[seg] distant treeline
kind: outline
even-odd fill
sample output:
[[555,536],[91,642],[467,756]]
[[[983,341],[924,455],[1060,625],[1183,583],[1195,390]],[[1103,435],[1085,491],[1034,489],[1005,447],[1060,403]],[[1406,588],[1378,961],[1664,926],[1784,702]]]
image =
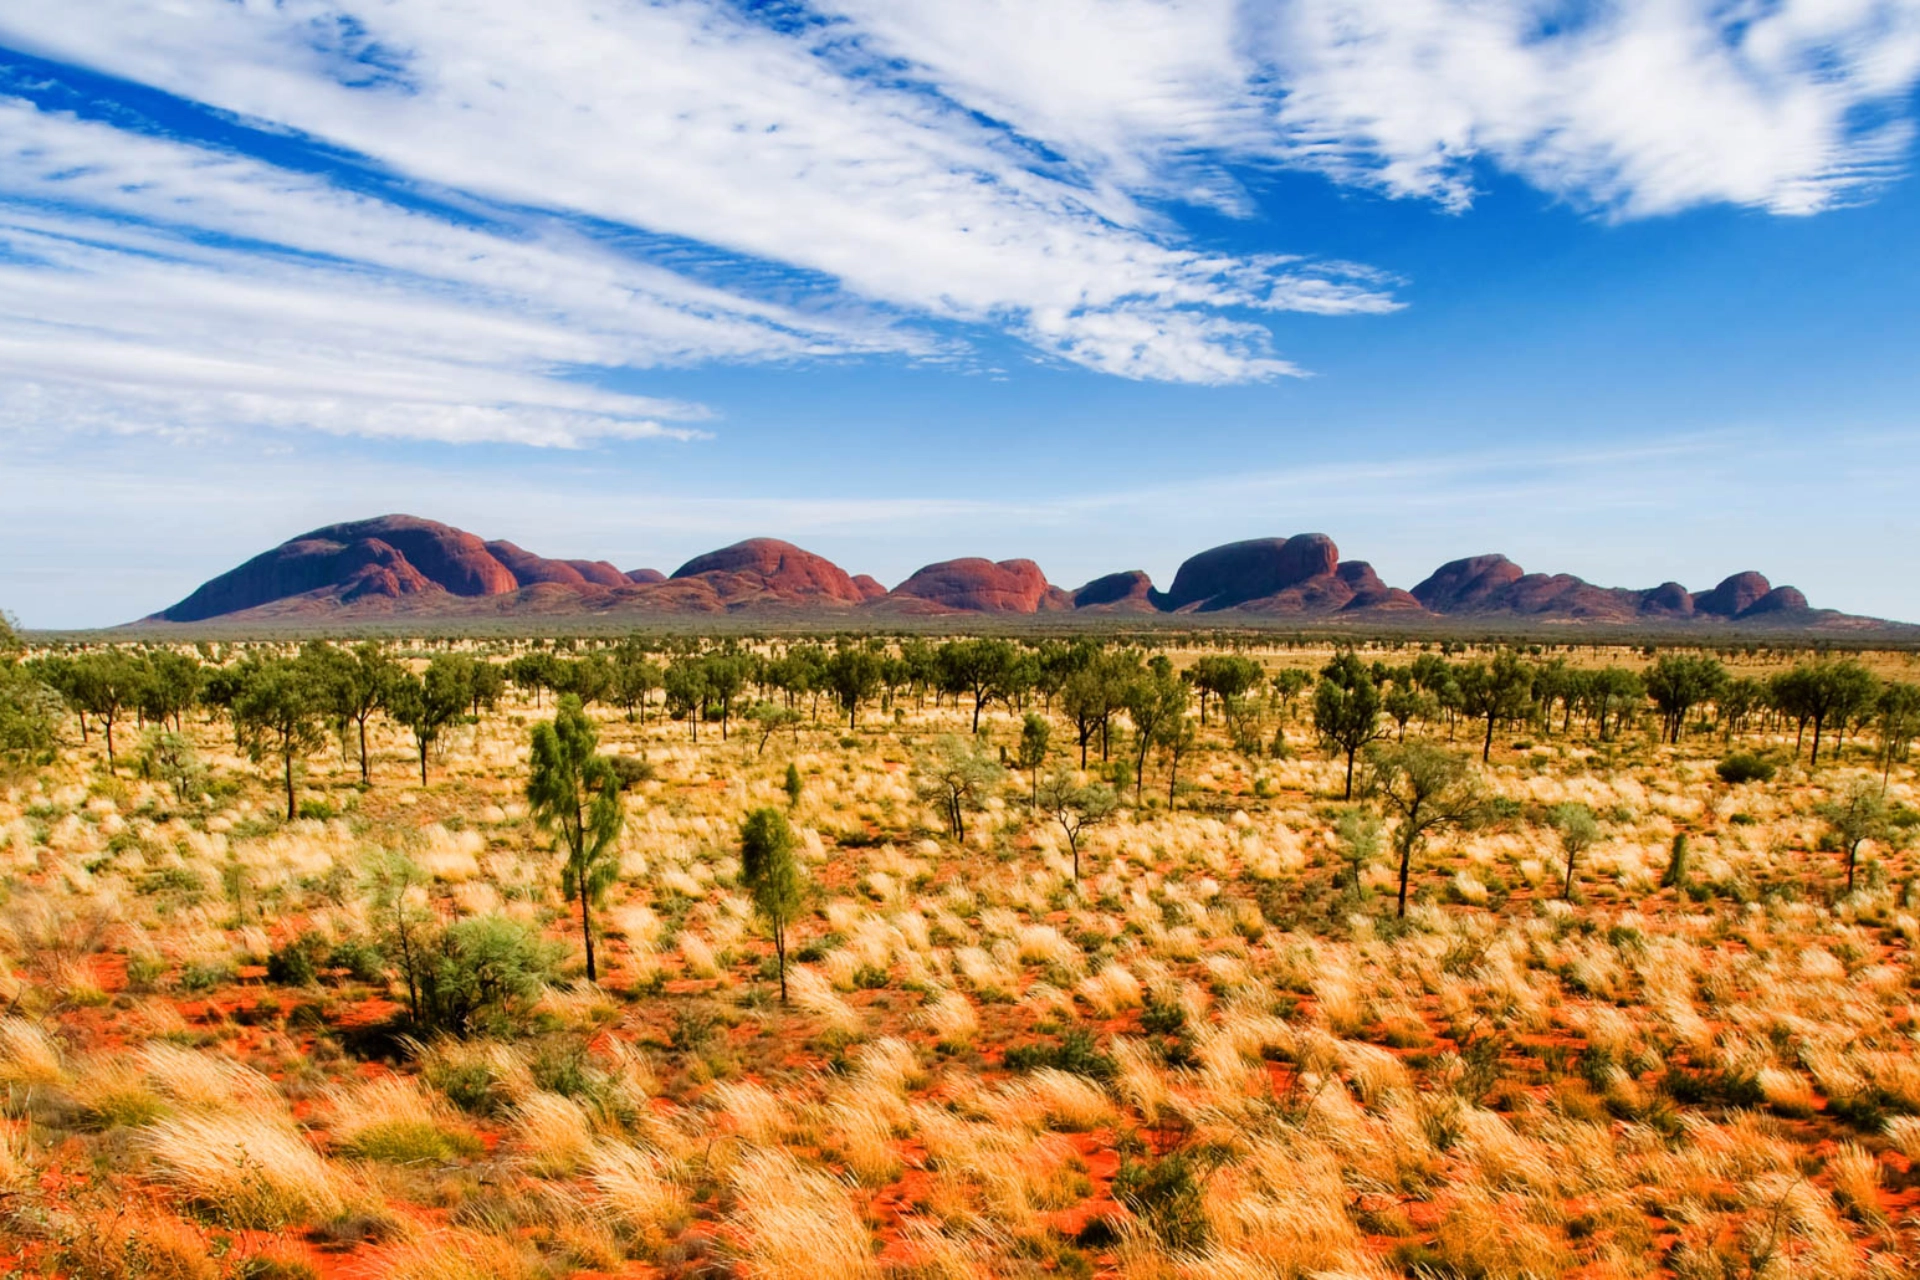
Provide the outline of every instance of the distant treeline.
[[1241,652],[1203,652],[1181,669],[1147,646],[1102,638],[840,638],[783,642],[629,637],[613,643],[541,642],[500,652],[402,649],[370,640],[346,648],[317,640],[301,646],[89,647],[25,658],[9,630],[0,671],[0,744],[13,758],[51,754],[65,725],[76,724],[82,743],[98,732],[115,769],[125,724],[178,730],[195,707],[227,719],[242,750],[282,765],[291,803],[293,763],[333,736],[358,750],[363,779],[370,781],[366,725],[378,715],[412,732],[424,782],[431,750],[448,728],[495,708],[511,685],[541,704],[566,693],[642,721],[659,714],[684,723],[696,741],[702,724],[714,724],[723,739],[743,713],[763,736],[827,707],[855,728],[864,710],[949,702],[966,712],[975,731],[989,707],[1057,714],[1071,724],[1082,768],[1093,746],[1107,759],[1117,717],[1148,739],[1152,724],[1198,711],[1201,728],[1215,712],[1232,744],[1248,752],[1285,751],[1286,726],[1303,694],[1317,738],[1351,762],[1367,743],[1422,725],[1453,736],[1470,727],[1485,760],[1502,726],[1609,741],[1643,720],[1667,743],[1703,727],[1726,736],[1791,729],[1813,765],[1829,739],[1874,730],[1883,767],[1905,757],[1920,720],[1920,686],[1880,679],[1855,657],[1805,658],[1765,679],[1733,675],[1719,657],[1700,652],[1654,653],[1650,665],[1582,667],[1536,646],[1479,653],[1454,643],[1376,657],[1346,649],[1316,673],[1288,665],[1272,671]]

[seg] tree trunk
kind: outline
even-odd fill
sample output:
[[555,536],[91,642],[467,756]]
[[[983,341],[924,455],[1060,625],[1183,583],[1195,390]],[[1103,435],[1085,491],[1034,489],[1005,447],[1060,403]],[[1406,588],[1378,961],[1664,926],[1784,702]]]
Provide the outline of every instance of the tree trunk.
[[788,992],[786,968],[785,930],[783,924],[775,923],[773,930],[781,995],[781,1001],[784,1006],[788,1003]]
[[1398,890],[1397,917],[1403,919],[1405,915],[1410,871],[1411,845],[1407,845],[1401,849]]
[[295,819],[296,811],[292,765],[293,761],[292,751],[287,751],[284,755],[284,770],[288,821]]
[[1483,746],[1483,764],[1489,764],[1492,739],[1493,739],[1495,717],[1490,713],[1487,719],[1487,726]]
[[1810,768],[1817,765],[1823,726],[1823,717],[1816,716],[1813,721],[1814,731],[1809,764]]
[[590,982],[597,982],[596,960],[590,921],[590,905],[587,878],[586,874],[581,874],[578,879],[582,912],[582,921],[587,977]]
[[1357,747],[1348,747],[1346,754],[1346,772],[1343,799],[1350,800],[1352,795],[1354,764]]
[[427,767],[428,743],[423,739],[418,741],[418,749],[420,769],[421,784],[424,788],[428,784]]
[[370,785],[370,767],[368,753],[366,723],[366,718],[362,716],[359,720],[359,734],[360,760],[363,783]]

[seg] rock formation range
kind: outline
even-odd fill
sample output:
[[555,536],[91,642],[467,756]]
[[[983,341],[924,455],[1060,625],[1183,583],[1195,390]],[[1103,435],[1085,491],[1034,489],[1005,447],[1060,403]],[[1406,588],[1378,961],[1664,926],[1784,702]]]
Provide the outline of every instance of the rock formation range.
[[1410,591],[1389,587],[1365,561],[1341,560],[1335,543],[1323,533],[1250,540],[1205,550],[1185,561],[1164,593],[1140,570],[1109,574],[1070,592],[1050,583],[1032,560],[957,559],[926,566],[892,589],[784,541],[757,537],[696,557],[668,576],[651,569],[624,571],[605,561],[551,559],[426,519],[393,515],[317,529],[249,560],[145,622],[314,622],[330,620],[592,615],[849,614],[904,618],[976,615],[1221,615],[1248,618],[1522,621],[1604,624],[1746,623],[1776,629],[1854,629],[1881,624],[1811,607],[1801,593],[1748,570],[1696,594],[1671,581],[1647,590],[1599,587],[1569,575],[1528,573],[1502,555],[1486,555],[1447,562]]

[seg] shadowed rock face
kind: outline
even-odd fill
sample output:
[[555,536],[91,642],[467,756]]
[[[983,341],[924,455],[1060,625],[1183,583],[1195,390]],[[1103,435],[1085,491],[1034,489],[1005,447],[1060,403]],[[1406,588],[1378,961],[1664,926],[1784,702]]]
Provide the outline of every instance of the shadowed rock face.
[[1696,610],[1696,599],[1679,583],[1670,581],[1645,593],[1641,603],[1642,612],[1652,615],[1679,617],[1690,617]]
[[1739,616],[1750,617],[1808,612],[1811,608],[1805,595],[1796,588],[1789,586],[1782,586],[1772,589],[1745,609]]
[[1069,596],[1049,584],[1035,562],[1023,559],[994,562],[981,558],[962,558],[925,566],[889,593],[891,598],[926,602],[944,609],[1001,613],[1028,613],[1072,607]]
[[1772,586],[1766,577],[1754,571],[1747,571],[1727,577],[1712,590],[1700,593],[1693,599],[1696,612],[1719,617],[1734,618],[1746,613],[1772,591]]
[[1195,555],[1181,565],[1166,599],[1170,609],[1210,611],[1231,608],[1253,600],[1274,596],[1316,577],[1335,575],[1339,554],[1333,541],[1324,534],[1301,534],[1285,539],[1258,539],[1223,545]]
[[629,585],[631,580],[611,564],[601,561],[547,559],[529,552],[508,541],[490,541],[485,544],[487,550],[512,573],[519,587],[548,583],[569,586],[595,585],[613,587]]
[[1071,594],[1075,609],[1098,609],[1115,612],[1149,612],[1157,610],[1159,596],[1146,572],[1135,570],[1106,575],[1093,580]]
[[1465,558],[1445,563],[1426,579],[1411,589],[1411,593],[1425,608],[1437,613],[1469,612],[1479,607],[1489,606],[1498,595],[1524,575],[1520,567],[1501,554]]
[[708,577],[722,596],[740,594],[741,587],[757,590],[790,602],[821,600],[857,605],[866,598],[854,580],[834,563],[781,540],[756,537],[692,559],[675,571],[672,581]]
[[421,595],[439,591],[466,597],[500,594],[516,590],[520,583],[478,537],[436,522],[397,515],[325,527],[281,545],[206,583],[187,598],[158,616],[171,621],[196,621],[232,613],[309,592],[337,589],[353,600],[371,594],[397,596]]
[[1432,613],[1480,616],[1507,615],[1621,623],[1642,619],[1674,620],[1701,617],[1729,620],[1808,610],[1805,598],[1793,588],[1772,589],[1764,576],[1750,571],[1730,576],[1713,589],[1694,595],[1674,581],[1646,590],[1600,587],[1571,575],[1528,574],[1502,555],[1487,555],[1449,562],[1411,590],[1414,597]]

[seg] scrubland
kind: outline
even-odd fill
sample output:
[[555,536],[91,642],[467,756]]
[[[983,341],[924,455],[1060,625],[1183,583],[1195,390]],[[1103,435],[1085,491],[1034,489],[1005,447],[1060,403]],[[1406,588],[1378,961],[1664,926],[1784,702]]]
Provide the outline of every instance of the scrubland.
[[[1397,917],[1390,820],[1371,854],[1342,797],[1344,761],[1318,747],[1308,714],[1274,712],[1255,752],[1209,721],[1170,791],[1157,753],[1140,797],[1078,835],[1080,865],[1018,768],[985,786],[959,840],[919,785],[938,738],[970,730],[971,703],[901,695],[851,728],[827,709],[769,737],[592,707],[602,750],[634,761],[616,880],[599,912],[600,982],[583,980],[579,916],[524,799],[530,726],[553,711],[518,695],[439,740],[421,786],[411,736],[375,717],[369,786],[340,742],[300,762],[300,818],[285,820],[276,767],[236,754],[228,724],[196,710],[183,722],[210,780],[199,797],[106,765],[97,736],[0,783],[0,1270],[76,1277],[868,1277],[1907,1276],[1920,1269],[1920,881],[1898,820],[1865,845],[1851,893],[1819,806],[1882,774],[1867,734],[1807,767],[1791,733],[1745,732],[1740,745],[1782,760],[1771,780],[1728,784],[1713,769],[1730,747],[1710,722],[1666,745],[1638,714],[1609,740],[1517,722],[1501,727],[1484,768],[1469,725],[1459,738],[1490,803],[1417,851],[1407,915]],[[393,926],[409,912],[426,927],[501,918],[535,930],[557,953],[532,985],[505,993],[458,1036],[410,1022]],[[741,820],[761,805],[790,812],[808,884],[782,1004],[767,933],[741,881]],[[1599,823],[1566,898],[1556,806],[1583,803]],[[1001,705],[980,720],[990,757],[1016,749],[1022,718]],[[1913,766],[1892,763],[1884,796],[1896,818],[1920,806]],[[1070,729],[1056,721],[1047,767],[1078,765]],[[1445,725],[1414,722],[1409,735],[1448,744]],[[1685,876],[1668,875],[1676,836],[1686,836]]]

